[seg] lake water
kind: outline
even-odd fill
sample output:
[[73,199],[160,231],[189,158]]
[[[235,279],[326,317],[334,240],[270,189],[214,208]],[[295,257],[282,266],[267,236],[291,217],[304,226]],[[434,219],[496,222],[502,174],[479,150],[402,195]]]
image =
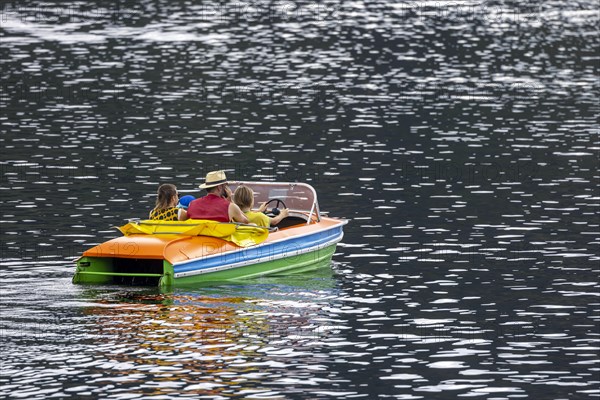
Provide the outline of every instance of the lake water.
[[[600,395],[599,189],[599,47],[597,2],[589,0],[570,2],[402,2],[370,1],[215,3],[166,0],[44,3],[29,1],[3,3],[0,24],[2,90],[0,100],[1,183],[1,398],[232,398],[563,399],[596,398]],[[331,266],[309,277],[264,279],[243,284],[170,289],[71,285],[75,259],[85,249],[118,235],[113,226],[148,213],[159,183],[175,183],[181,192],[194,194],[207,171],[223,168],[230,179],[307,181],[317,189],[322,210],[350,220]]]

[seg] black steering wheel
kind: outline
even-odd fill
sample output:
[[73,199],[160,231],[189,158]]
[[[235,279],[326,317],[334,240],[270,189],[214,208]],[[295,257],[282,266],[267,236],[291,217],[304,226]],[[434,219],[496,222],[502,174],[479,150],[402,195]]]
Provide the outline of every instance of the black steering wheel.
[[[271,199],[265,203],[265,207],[274,202],[275,202],[275,207],[271,208],[271,213],[274,217],[280,214],[279,204],[280,206],[280,203],[283,207],[284,208],[288,208],[282,200],[277,198],[272,198],[274,199]],[[265,210],[265,214],[267,214],[267,210]]]

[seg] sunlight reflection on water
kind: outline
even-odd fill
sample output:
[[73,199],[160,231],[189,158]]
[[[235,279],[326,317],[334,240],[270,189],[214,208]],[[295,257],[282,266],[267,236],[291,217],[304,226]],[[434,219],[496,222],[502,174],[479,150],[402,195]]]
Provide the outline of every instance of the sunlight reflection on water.
[[[418,4],[375,2],[294,3],[293,8],[236,8],[234,3],[141,2],[57,5],[52,8],[32,2],[2,6],[3,55],[0,181],[2,211],[0,296],[2,363],[0,396],[27,398],[135,397],[358,398],[383,397],[441,399],[456,396],[491,398],[584,398],[598,395],[598,243],[598,144],[597,15],[594,2],[527,4],[507,1],[490,8],[483,4],[424,2]],[[233,180],[307,181],[317,188],[321,207],[333,216],[350,219],[331,268],[312,277],[266,279],[241,285],[181,288],[165,292],[150,288],[72,286],[73,260],[87,248],[116,236],[114,225],[149,212],[158,183],[174,182],[181,193],[199,195],[198,182],[212,169],[225,169]]]

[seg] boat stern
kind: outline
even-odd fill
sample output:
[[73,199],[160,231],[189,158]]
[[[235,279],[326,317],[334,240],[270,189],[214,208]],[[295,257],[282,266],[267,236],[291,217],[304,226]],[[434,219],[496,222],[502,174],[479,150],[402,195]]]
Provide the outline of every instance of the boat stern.
[[109,284],[143,286],[171,286],[173,283],[173,267],[168,261],[160,259],[143,259],[111,257],[93,257],[83,256],[77,262],[77,267],[76,272],[72,280],[74,284]]
[[169,286],[173,284],[173,266],[164,256],[164,248],[174,239],[167,237],[138,236],[140,237],[122,237],[105,242],[86,251],[77,261],[76,273],[73,278],[73,284],[115,284],[153,286]]

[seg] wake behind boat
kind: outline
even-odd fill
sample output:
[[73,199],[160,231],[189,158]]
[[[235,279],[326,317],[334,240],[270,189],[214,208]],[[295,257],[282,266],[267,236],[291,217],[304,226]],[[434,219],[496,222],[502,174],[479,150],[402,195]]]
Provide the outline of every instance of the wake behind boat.
[[289,215],[281,221],[276,229],[203,220],[173,221],[133,221],[119,228],[124,236],[107,241],[84,252],[81,258],[77,260],[77,268],[73,283],[108,284],[132,284],[169,286],[181,284],[249,279],[262,276],[306,272],[329,264],[337,244],[343,238],[343,227],[348,220],[325,217],[321,213],[314,188],[306,183],[264,182],[231,182],[231,188],[246,184],[254,189],[257,202],[275,202],[289,209]]

